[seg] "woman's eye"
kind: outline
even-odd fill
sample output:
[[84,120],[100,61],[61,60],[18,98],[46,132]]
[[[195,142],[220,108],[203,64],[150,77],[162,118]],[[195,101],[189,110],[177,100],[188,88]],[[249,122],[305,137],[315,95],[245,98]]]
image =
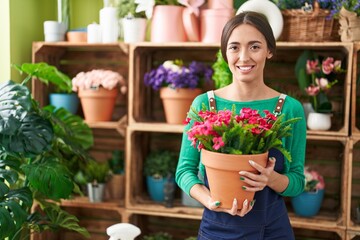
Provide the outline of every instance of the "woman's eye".
[[249,48],[255,50],[260,49],[260,46],[256,45],[253,45]]
[[232,50],[233,51],[237,49],[237,46],[233,45],[231,46],[229,46],[229,50]]

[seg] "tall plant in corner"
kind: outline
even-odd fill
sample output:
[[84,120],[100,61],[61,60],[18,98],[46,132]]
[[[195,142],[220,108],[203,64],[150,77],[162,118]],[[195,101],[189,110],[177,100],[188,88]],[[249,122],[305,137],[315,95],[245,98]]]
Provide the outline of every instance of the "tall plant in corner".
[[[21,84],[9,80],[0,85],[0,239],[26,239],[30,233],[63,228],[79,232],[85,236],[89,237],[88,231],[78,225],[78,219],[60,208],[56,202],[62,199],[69,199],[74,192],[80,192],[77,186],[73,181],[73,176],[68,167],[71,161],[84,161],[88,158],[86,150],[93,144],[93,138],[91,130],[79,116],[73,115],[62,108],[56,109],[50,106],[41,108],[37,101],[33,99],[25,83],[34,77],[47,84],[52,83],[59,87],[71,87],[71,80],[53,66],[42,63],[27,63],[20,66],[15,66],[20,72],[28,75]],[[36,203],[38,207],[32,212],[32,206]]]

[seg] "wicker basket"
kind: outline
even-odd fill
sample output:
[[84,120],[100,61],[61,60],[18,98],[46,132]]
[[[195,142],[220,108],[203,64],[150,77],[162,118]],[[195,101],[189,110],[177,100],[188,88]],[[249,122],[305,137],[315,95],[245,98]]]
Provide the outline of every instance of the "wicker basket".
[[312,41],[316,42],[327,41],[339,41],[340,37],[338,33],[339,29],[339,23],[337,19],[328,19],[330,12],[330,10],[320,9],[318,5],[314,5],[314,12],[306,12],[301,9],[297,9],[283,10],[282,13],[284,20],[284,25],[282,33],[279,39],[281,41],[293,41],[297,42],[302,41]]

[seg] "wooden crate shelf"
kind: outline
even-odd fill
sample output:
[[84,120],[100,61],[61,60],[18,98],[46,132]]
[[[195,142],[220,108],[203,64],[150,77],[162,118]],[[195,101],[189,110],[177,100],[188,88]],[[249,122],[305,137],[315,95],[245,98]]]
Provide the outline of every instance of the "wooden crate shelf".
[[[304,50],[312,50],[321,56],[331,56],[342,60],[347,71],[346,73],[339,77],[339,83],[335,85],[330,93],[330,97],[334,104],[334,111],[332,119],[332,128],[328,131],[315,131],[309,130],[308,134],[314,135],[345,136],[349,136],[349,120],[351,78],[353,46],[351,43],[296,43],[277,42],[277,51],[272,60],[268,62],[265,68],[265,82],[279,91],[292,95],[297,98],[301,97],[294,69],[297,59]],[[196,60],[211,64],[216,60],[216,53],[219,49],[219,45],[213,45],[190,43],[179,44],[175,43],[171,44],[162,44],[140,43],[134,45],[130,45],[130,51],[129,104],[128,113],[130,126],[137,123],[164,123],[165,121],[162,104],[160,100],[159,93],[144,85],[143,81],[145,73],[156,67],[166,60],[179,59],[186,61]],[[211,86],[207,86],[204,91],[208,88],[214,88]],[[130,101],[135,98],[138,101]]]
[[[68,43],[70,42],[56,42],[52,43],[46,42],[33,42],[32,59],[33,63],[44,62],[55,66],[60,70],[72,78],[78,73],[82,71],[89,71],[95,69],[101,69],[112,70],[121,74],[127,82],[128,78],[129,62],[128,52],[129,48],[127,44],[122,43],[106,44]],[[48,96],[50,92],[54,92],[53,86],[48,86],[35,79],[32,82],[33,89],[32,93],[35,99],[39,101],[41,107],[49,104]],[[127,111],[127,95],[119,94],[116,100],[116,104],[112,118],[114,122],[117,121],[125,115]],[[102,127],[107,128],[111,125],[103,123],[96,123],[97,127]],[[83,115],[80,105],[78,113],[81,117]],[[119,126],[112,126],[115,128]]]
[[351,113],[351,125],[352,135],[355,136],[360,137],[360,87],[358,86],[360,81],[360,42],[355,42],[354,45],[353,63],[352,72],[352,92]]
[[360,136],[353,136],[350,141],[351,143],[351,150],[349,153],[349,168],[348,175],[349,187],[348,192],[347,207],[346,211],[349,213],[347,217],[347,222],[348,230],[355,234],[360,235],[360,223],[356,221],[356,208],[360,203]]

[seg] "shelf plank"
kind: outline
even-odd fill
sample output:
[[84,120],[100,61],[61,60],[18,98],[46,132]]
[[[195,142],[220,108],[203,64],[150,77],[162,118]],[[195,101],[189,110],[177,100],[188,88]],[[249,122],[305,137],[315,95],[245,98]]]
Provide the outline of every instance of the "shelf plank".
[[108,210],[113,210],[119,212],[125,211],[124,210],[124,201],[122,200],[112,200],[94,203],[90,202],[89,201],[88,197],[76,197],[76,198],[68,200],[62,200],[61,202],[61,206],[67,207],[84,208],[90,208]]
[[128,126],[128,130],[135,131],[154,132],[161,132],[178,133],[182,133],[184,128],[184,125],[171,124],[163,123],[147,123],[141,122],[143,123],[134,123]]

